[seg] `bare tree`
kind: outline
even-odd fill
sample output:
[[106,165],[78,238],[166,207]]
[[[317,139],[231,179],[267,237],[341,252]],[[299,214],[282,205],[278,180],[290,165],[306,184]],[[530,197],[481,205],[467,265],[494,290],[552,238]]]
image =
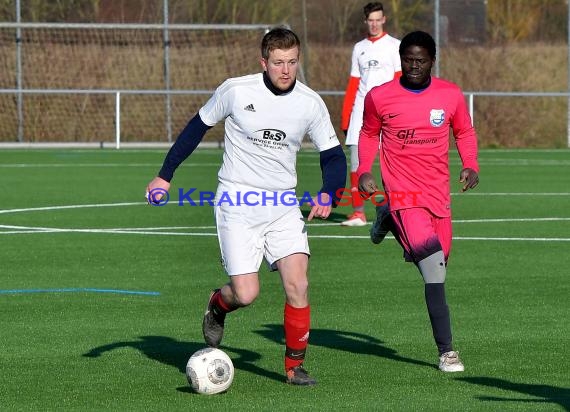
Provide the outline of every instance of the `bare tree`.
[[402,35],[409,31],[421,28],[427,30],[424,22],[422,25],[418,24],[418,18],[423,15],[427,15],[427,10],[431,8],[431,5],[422,0],[390,0],[386,3],[389,4],[389,14],[391,25],[393,28],[393,32],[401,36]]
[[514,42],[529,38],[536,28],[541,15],[541,8],[547,0],[488,0],[487,7],[487,15],[490,39],[495,42]]

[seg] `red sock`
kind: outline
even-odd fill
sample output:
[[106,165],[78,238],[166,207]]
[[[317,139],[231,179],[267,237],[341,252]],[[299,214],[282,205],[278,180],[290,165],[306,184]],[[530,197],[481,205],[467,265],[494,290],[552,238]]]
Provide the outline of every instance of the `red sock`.
[[362,207],[364,203],[363,199],[362,199],[358,190],[358,176],[356,172],[351,172],[350,175],[351,185],[351,189],[352,205],[354,209]]
[[310,305],[303,308],[296,308],[286,303],[284,313],[284,323],[286,348],[285,357],[285,369],[288,370],[303,363],[308,342],[310,325]]
[[233,307],[229,305],[223,300],[222,295],[220,290],[218,290],[218,291],[214,293],[211,300],[217,312],[221,314],[225,314],[235,310],[237,309],[237,307]]

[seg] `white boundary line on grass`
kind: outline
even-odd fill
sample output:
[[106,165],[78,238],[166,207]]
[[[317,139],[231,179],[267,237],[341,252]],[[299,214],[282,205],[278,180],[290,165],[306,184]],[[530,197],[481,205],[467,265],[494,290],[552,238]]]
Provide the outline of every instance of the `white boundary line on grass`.
[[117,207],[139,205],[143,205],[147,202],[127,202],[125,203],[97,204],[73,205],[50,206],[42,207],[28,208],[12,209],[8,209],[0,210],[0,214],[19,213],[24,212],[43,211],[56,210],[71,209],[90,208],[113,207]]
[[451,193],[452,196],[569,196],[570,192],[538,192],[534,193],[526,192],[486,192],[488,193],[482,192],[467,192],[465,193]]
[[[160,164],[156,163],[125,163],[127,164],[119,163],[49,163],[39,164],[15,163],[13,164],[1,164],[0,168],[60,168],[83,167],[91,167],[96,168],[105,167],[103,168],[112,167],[147,167],[160,168]],[[182,166],[183,167],[219,167],[220,163],[199,163],[194,164],[190,163]]]
[[[140,202],[127,202],[119,203],[97,204],[64,205],[26,208],[6,209],[0,209],[0,214],[5,214],[26,212],[55,210],[72,209],[91,208],[114,207],[130,206],[143,205],[147,205],[147,202],[142,201]],[[452,196],[460,195],[463,196],[570,196],[570,192],[537,192],[533,193],[527,192],[490,192],[488,193],[472,192],[457,194],[452,192]],[[177,201],[173,200],[170,203],[171,206],[178,206]]]
[[[212,237],[218,235],[214,232],[210,233],[204,232],[169,232],[155,231],[163,228],[147,228],[143,230],[133,229],[81,229],[37,227],[6,225],[0,225],[0,229],[15,229],[8,231],[0,231],[0,235],[5,234],[55,233],[85,233],[108,234],[125,234],[148,235],[171,236],[199,236]],[[542,237],[536,238],[508,237],[472,237],[458,236],[453,238],[456,240],[497,241],[526,241],[549,242],[570,242],[570,238],[546,238]],[[369,239],[369,236],[361,235],[309,235],[309,238],[328,239]],[[196,229],[196,227],[177,227],[180,229]],[[323,226],[323,224],[316,224],[312,226]],[[388,235],[388,238],[394,238]]]
[[[35,164],[23,163],[9,163],[7,164],[0,164],[0,169],[25,169],[48,168],[52,169],[59,168],[106,168],[110,167],[151,168],[160,168],[160,163],[39,163]],[[479,160],[479,164],[483,166],[503,167],[520,166],[541,166],[550,167],[570,166],[570,160],[541,160],[511,159],[488,159],[484,161]],[[180,168],[213,167],[219,168],[222,162],[205,162],[203,163],[190,163],[181,165]],[[320,167],[320,163],[314,162],[310,163],[298,162],[296,165],[306,167]],[[461,165],[461,160],[450,160],[450,164],[454,166]]]
[[[8,225],[0,225],[0,229],[9,229],[4,231],[0,230],[0,235],[19,234],[54,233],[88,233],[121,234],[155,235],[168,236],[216,236],[216,232],[173,232],[173,230],[214,230],[216,226],[185,226],[163,227],[133,228],[62,228]],[[146,202],[127,202],[123,203],[74,205],[51,206],[32,208],[8,209],[0,210],[0,214],[72,209],[131,206],[138,205],[146,205]],[[540,218],[509,218],[487,219],[460,219],[452,221],[456,223],[497,223],[520,222],[543,222],[570,221],[570,217],[542,217]],[[458,236],[453,239],[461,240],[506,241],[528,241],[551,242],[569,242],[570,238],[547,238],[495,237],[468,237]],[[368,239],[368,236],[358,235],[310,235],[311,238],[332,239]],[[307,226],[315,227],[338,226],[338,223],[323,223],[308,223]],[[538,193],[525,193],[519,195],[548,195]],[[493,195],[513,195],[513,193],[496,193]],[[563,195],[560,193],[548,194],[551,195]]]

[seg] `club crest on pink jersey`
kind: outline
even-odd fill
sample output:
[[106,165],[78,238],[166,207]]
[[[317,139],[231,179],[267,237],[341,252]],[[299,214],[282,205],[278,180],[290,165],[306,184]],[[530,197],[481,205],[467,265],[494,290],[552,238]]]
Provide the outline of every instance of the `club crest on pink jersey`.
[[432,109],[430,112],[430,124],[435,127],[439,127],[443,125],[445,120],[445,111],[442,109]]

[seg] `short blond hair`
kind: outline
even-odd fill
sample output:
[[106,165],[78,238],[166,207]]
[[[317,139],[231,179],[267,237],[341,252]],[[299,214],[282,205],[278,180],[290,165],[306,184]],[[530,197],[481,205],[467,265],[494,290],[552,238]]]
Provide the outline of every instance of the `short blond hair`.
[[277,49],[288,50],[297,47],[300,49],[301,44],[297,35],[292,31],[284,27],[276,27],[265,34],[262,40],[261,47],[261,57],[268,60],[270,52]]

